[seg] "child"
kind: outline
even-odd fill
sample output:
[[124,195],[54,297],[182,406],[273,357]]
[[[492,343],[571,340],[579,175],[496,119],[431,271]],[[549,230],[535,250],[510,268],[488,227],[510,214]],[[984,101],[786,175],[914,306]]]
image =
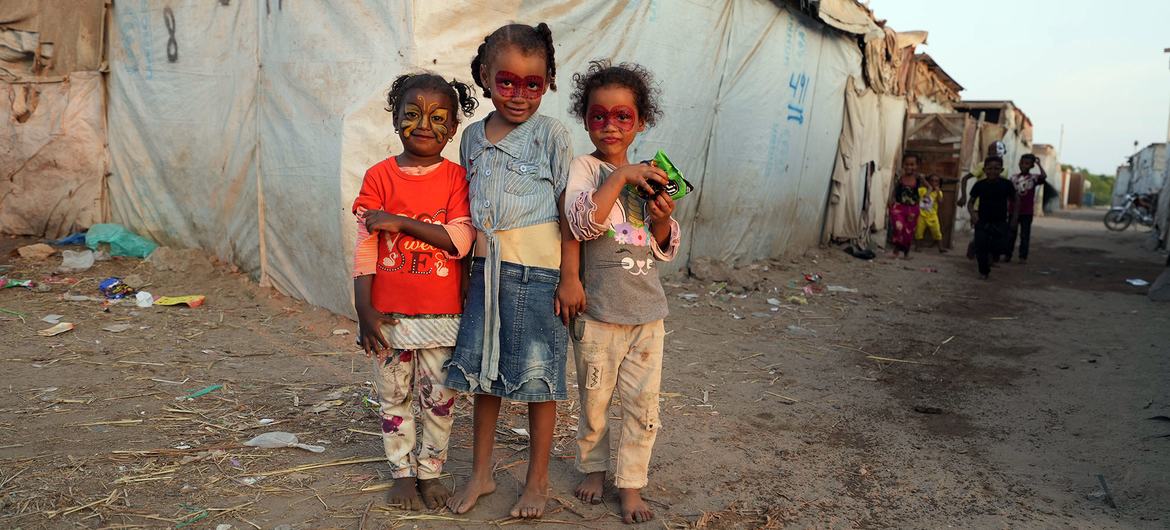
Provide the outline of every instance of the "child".
[[[643,523],[654,517],[639,493],[646,484],[651,451],[660,426],[658,400],[662,366],[664,334],[663,318],[667,315],[667,302],[654,261],[670,261],[677,252],[680,238],[679,224],[671,217],[675,202],[663,191],[656,193],[646,182],[667,183],[664,171],[648,164],[629,164],[628,150],[638,133],[653,125],[661,113],[649,71],[638,65],[593,61],[585,74],[575,74],[571,111],[582,120],[596,149],[592,154],[576,158],[571,165],[564,209],[573,237],[585,242],[581,251],[586,297],[589,302],[584,314],[574,323],[573,339],[580,399],[577,469],[587,475],[576,489],[576,496],[585,502],[600,503],[610,452],[608,417],[611,399],[618,386],[623,410],[614,481],[618,490],[624,523]],[[646,189],[652,197],[647,200],[629,186]]]
[[1017,194],[1011,183],[1000,176],[1003,170],[1003,159],[998,156],[988,156],[984,163],[985,178],[977,182],[972,188],[970,196],[972,200],[968,207],[975,229],[973,245],[978,262],[981,279],[988,279],[990,271],[992,256],[1003,254],[1010,228],[1016,223],[1015,217]]
[[917,155],[910,153],[903,156],[903,170],[901,175],[894,183],[891,189],[891,193],[889,210],[891,223],[892,241],[894,248],[894,258],[900,251],[907,259],[912,244],[919,216],[919,193],[920,179],[917,172],[919,160]]
[[943,237],[938,214],[938,208],[943,197],[943,192],[941,188],[941,180],[938,175],[932,174],[926,178],[925,186],[919,187],[919,216],[916,229],[915,238],[919,246],[928,228],[940,254],[945,252],[942,241]]
[[460,159],[468,170],[472,220],[478,232],[467,302],[446,385],[475,393],[473,464],[471,479],[447,502],[451,511],[460,515],[471,509],[479,497],[494,491],[492,454],[501,398],[528,402],[530,450],[525,488],[510,513],[514,517],[541,518],[548,496],[548,471],[557,401],[566,399],[565,368],[568,335],[565,323],[584,307],[584,292],[578,277],[579,243],[567,236],[560,220],[560,200],[567,182],[571,156],[569,132],[559,121],[536,113],[546,89],[555,89],[554,47],[549,27],[542,23],[535,27],[519,24],[503,26],[484,39],[471,65],[472,75],[496,108],[487,118],[468,127],[461,138]]
[[[1013,176],[1011,180],[1019,196],[1018,205],[1018,221],[1010,234],[1007,252],[1006,261],[1010,262],[1018,236],[1019,242],[1019,264],[1026,264],[1029,254],[1030,238],[1036,200],[1036,190],[1042,188],[1046,182],[1047,176],[1043,166],[1039,164],[1039,158],[1032,154],[1026,154],[1021,157],[1019,164],[1020,172]],[[1040,169],[1038,175],[1030,174],[1033,167]]]
[[[383,443],[394,481],[387,500],[409,510],[440,507],[451,495],[438,479],[446,458],[456,391],[445,387],[446,364],[451,357],[461,315],[461,257],[469,251],[475,236],[470,220],[465,170],[440,155],[458,128],[458,112],[470,117],[478,104],[467,85],[426,73],[399,76],[386,97],[404,152],[377,163],[367,171],[352,210],[359,217],[354,269],[354,302],[359,318],[359,342],[368,356],[375,356],[374,379],[381,407]],[[420,405],[423,442],[415,449],[415,421],[410,404],[417,391]]]

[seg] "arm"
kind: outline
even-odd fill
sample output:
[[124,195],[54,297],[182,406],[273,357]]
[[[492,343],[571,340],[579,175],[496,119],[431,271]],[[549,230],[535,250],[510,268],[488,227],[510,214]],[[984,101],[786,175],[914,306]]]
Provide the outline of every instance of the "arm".
[[564,194],[562,194],[559,209],[561,213],[559,224],[561,235],[561,254],[560,279],[556,292],[554,307],[555,312],[566,326],[580,313],[585,310],[586,304],[584,289],[580,277],[580,252],[581,242],[574,238],[569,225],[569,221],[564,212]]
[[[979,220],[979,216],[975,206],[975,199],[979,197],[980,189],[978,183],[971,189],[971,200],[967,207],[971,220],[972,224],[978,224]],[[965,200],[961,199],[959,204],[962,206],[962,204]]]
[[455,254],[458,250],[455,246],[446,228],[441,224],[434,224],[416,220],[404,216],[391,214],[381,210],[368,210],[363,216],[367,229],[371,232],[377,231],[396,232],[408,235],[416,239],[441,249],[449,253]]
[[559,122],[555,122],[557,127],[552,133],[551,137],[549,162],[554,184],[554,196],[559,214],[559,226],[561,237],[561,254],[560,277],[554,298],[554,313],[561,317],[563,324],[567,327],[572,319],[585,310],[586,302],[584,290],[580,278],[580,242],[572,237],[565,205],[566,189],[569,183],[572,154],[568,131]]
[[659,193],[649,204],[651,228],[651,232],[656,244],[651,246],[652,254],[661,261],[671,261],[676,256],[681,240],[680,228],[676,220],[671,217],[675,206],[674,201],[664,193]]
[[358,343],[369,357],[377,356],[382,362],[390,352],[391,344],[381,332],[382,325],[395,325],[399,321],[387,317],[374,308],[372,302],[372,288],[377,256],[377,238],[366,231],[364,224],[359,219],[357,244],[355,249],[354,278],[354,306],[357,313],[359,326]]
[[669,181],[665,172],[656,166],[644,164],[632,164],[616,169],[593,194],[593,202],[597,207],[593,214],[593,221],[599,224],[605,223],[624,186],[628,184],[636,186],[652,193],[656,191],[648,184],[652,180],[663,186]]
[[1039,176],[1038,183],[1044,183],[1047,179],[1047,175],[1043,165],[1042,166],[1037,158],[1035,164],[1039,171]]
[[959,187],[960,196],[957,202],[957,206],[961,207],[965,206],[967,202],[967,183],[976,176],[969,172],[961,179]]

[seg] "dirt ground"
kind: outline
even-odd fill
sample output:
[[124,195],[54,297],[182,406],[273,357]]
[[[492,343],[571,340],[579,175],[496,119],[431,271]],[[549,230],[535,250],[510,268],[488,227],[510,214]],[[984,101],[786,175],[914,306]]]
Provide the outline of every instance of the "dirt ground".
[[[761,288],[742,297],[719,283],[670,277],[662,422],[646,494],[659,515],[648,527],[684,528],[1021,527],[1166,528],[1170,517],[1170,305],[1153,303],[1126,278],[1155,279],[1166,257],[1142,250],[1140,232],[1108,233],[1092,209],[1037,220],[1030,263],[1000,265],[984,283],[963,255],[922,252],[908,260],[860,261],[831,248],[738,271]],[[0,528],[134,527],[239,528],[484,528],[505,523],[526,464],[523,407],[506,407],[497,442],[499,490],[466,515],[406,513],[386,506],[377,416],[363,401],[370,391],[368,361],[353,352],[354,323],[262,288],[222,266],[200,264],[185,272],[163,271],[137,259],[103,262],[81,275],[48,277],[61,258],[36,261],[14,258],[10,251],[30,240],[0,240],[8,276],[51,281],[49,293],[17,288],[0,290]],[[602,506],[585,506],[572,498],[575,401],[561,403],[552,467],[553,497],[545,526],[620,527],[613,491]],[[101,278],[135,274],[157,295],[206,294],[208,302],[197,309],[63,300],[63,293],[95,295]],[[469,401],[460,400],[447,481],[460,485],[470,470]],[[326,452],[243,447],[240,443],[264,431],[289,431]],[[38,336],[47,314],[58,314],[77,328],[55,337]],[[803,294],[806,272],[822,275],[819,287],[843,286],[859,291]],[[184,397],[212,385],[224,385],[192,400]],[[102,329],[113,324],[131,325],[119,334]]]

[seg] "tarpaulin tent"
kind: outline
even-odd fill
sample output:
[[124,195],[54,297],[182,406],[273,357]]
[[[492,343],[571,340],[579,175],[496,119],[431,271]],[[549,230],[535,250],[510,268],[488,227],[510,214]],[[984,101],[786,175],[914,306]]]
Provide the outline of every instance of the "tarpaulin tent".
[[104,83],[101,76],[106,10],[104,0],[0,0],[0,176],[0,233],[56,237],[100,221],[105,216],[103,195],[107,166]]
[[[385,91],[395,76],[422,68],[469,81],[469,61],[487,33],[509,21],[549,22],[554,34],[560,91],[546,96],[540,111],[568,123],[577,153],[590,151],[586,133],[567,114],[571,72],[583,71],[591,58],[639,61],[655,72],[663,92],[665,117],[634,144],[636,158],[664,148],[699,190],[678,205],[686,242],[679,264],[694,256],[756,260],[817,242],[841,126],[846,78],[860,77],[862,60],[856,38],[787,4],[760,0],[699,1],[669,8],[659,2],[494,2],[476,1],[312,4],[261,0],[226,1],[115,1],[110,35],[109,146],[113,167],[109,190],[114,219],[167,245],[205,248],[293,295],[338,312],[351,313],[349,270],[353,222],[348,210],[365,168],[400,148],[384,108]],[[823,14],[858,33],[876,30],[866,9],[850,0],[833,2]],[[492,109],[485,99],[476,120]]]

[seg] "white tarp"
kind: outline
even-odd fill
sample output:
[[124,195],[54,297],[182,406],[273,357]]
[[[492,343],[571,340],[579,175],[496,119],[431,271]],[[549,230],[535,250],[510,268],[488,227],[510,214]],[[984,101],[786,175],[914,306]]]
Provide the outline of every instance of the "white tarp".
[[[853,37],[828,31],[822,24],[765,0],[697,1],[670,10],[658,2],[407,1],[391,6],[357,3],[313,4],[256,0],[221,3],[196,0],[115,2],[111,49],[110,118],[113,173],[110,189],[115,219],[168,245],[202,247],[267,278],[280,290],[337,312],[351,314],[350,273],[353,222],[348,210],[366,168],[400,148],[384,106],[386,89],[398,74],[423,68],[470,82],[469,63],[485,34],[510,21],[549,22],[555,39],[559,91],[545,97],[539,111],[562,120],[571,129],[577,154],[592,150],[585,129],[567,116],[571,77],[595,57],[638,62],[652,69],[661,85],[665,117],[635,143],[633,158],[646,158],[663,148],[700,191],[680,203],[678,213],[684,228],[684,256],[757,259],[816,243],[841,123],[845,78],[860,75],[860,52]],[[481,97],[481,109],[473,121],[485,117],[492,103]],[[457,141],[445,153],[457,157]]]

